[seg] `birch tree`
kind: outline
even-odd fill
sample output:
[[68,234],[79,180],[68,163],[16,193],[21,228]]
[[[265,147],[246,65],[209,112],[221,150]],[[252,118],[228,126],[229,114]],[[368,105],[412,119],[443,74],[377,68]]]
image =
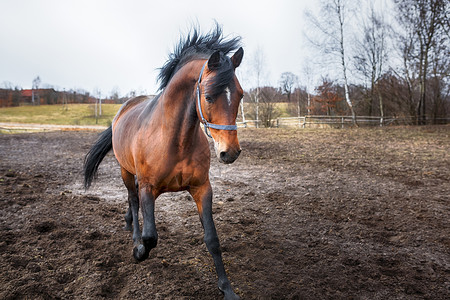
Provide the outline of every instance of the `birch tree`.
[[309,37],[310,41],[321,50],[324,55],[331,57],[333,62],[339,64],[341,77],[344,85],[345,100],[351,112],[354,125],[357,125],[355,111],[349,94],[348,79],[348,72],[347,68],[348,64],[347,49],[348,51],[347,38],[347,25],[351,14],[354,10],[351,5],[352,3],[354,6],[356,1],[344,0],[325,0],[321,2],[321,7],[319,17],[317,17],[310,12],[307,12],[307,16],[310,21],[320,36]]
[[313,70],[309,61],[306,61],[303,66],[303,81],[305,82],[306,86],[305,91],[306,89],[307,97],[307,104],[306,102],[307,115],[311,115],[311,94],[310,92],[313,88],[313,82],[312,84],[313,78]]
[[[247,123],[245,117],[244,97],[243,96],[240,102],[241,115],[242,119],[242,123],[243,123],[245,128],[247,128]],[[240,80],[240,82],[244,82],[245,80],[244,72],[242,70],[242,65],[241,68],[236,69],[235,71],[237,76]]]
[[254,73],[256,84],[256,88],[255,101],[256,105],[255,109],[256,121],[256,126],[258,129],[259,125],[259,109],[260,93],[262,78],[264,74],[264,71],[265,57],[263,49],[259,46],[258,46],[256,50],[252,59],[252,66]]
[[32,104],[35,105],[39,105],[40,103],[39,91],[39,87],[41,83],[41,80],[39,76],[37,76],[37,77],[33,79],[32,84]]

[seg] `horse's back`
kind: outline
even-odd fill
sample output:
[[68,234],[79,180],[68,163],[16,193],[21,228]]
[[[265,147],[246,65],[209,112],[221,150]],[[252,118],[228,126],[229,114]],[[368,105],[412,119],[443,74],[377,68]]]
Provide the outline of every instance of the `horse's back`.
[[148,96],[137,96],[139,97],[132,98],[126,101],[120,108],[113,120],[113,124],[117,122],[116,121],[128,111],[137,105],[142,103],[145,101],[150,99],[150,97]]
[[114,118],[112,124],[112,141],[114,154],[122,167],[123,167],[131,173],[135,174],[134,158],[133,156],[136,139],[139,132],[143,125],[143,123],[139,121],[141,116],[148,106],[153,107],[156,99],[145,96],[141,96],[133,98],[126,101],[121,107]]

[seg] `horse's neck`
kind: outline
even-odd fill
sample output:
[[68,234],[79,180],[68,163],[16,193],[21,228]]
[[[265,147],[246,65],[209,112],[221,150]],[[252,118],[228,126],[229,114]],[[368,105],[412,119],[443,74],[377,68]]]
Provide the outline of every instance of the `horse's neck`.
[[199,72],[198,67],[199,63],[191,62],[181,68],[173,77],[165,89],[162,95],[162,103],[165,127],[168,135],[176,135],[178,140],[181,136],[180,143],[184,140],[188,141],[192,139],[192,135],[198,134],[198,128],[201,126],[196,112],[195,95],[195,83]]

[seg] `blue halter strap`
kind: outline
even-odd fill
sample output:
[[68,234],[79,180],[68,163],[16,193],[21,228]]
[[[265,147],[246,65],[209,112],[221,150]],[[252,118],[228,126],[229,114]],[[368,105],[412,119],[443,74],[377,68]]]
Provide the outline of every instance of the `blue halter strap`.
[[206,61],[202,68],[199,77],[197,87],[197,99],[198,107],[202,123],[204,124],[205,134],[211,138],[213,138],[212,137],[208,131],[208,128],[211,128],[219,130],[237,130],[237,126],[236,124],[232,125],[222,125],[210,123],[207,121],[203,115],[201,105],[201,100],[200,85],[203,73],[207,63]]

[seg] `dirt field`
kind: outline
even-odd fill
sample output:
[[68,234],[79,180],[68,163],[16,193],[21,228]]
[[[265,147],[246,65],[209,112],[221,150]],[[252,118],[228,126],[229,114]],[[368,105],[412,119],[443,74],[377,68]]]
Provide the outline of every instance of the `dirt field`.
[[[214,193],[214,215],[229,277],[237,293],[244,299],[450,299],[450,126],[437,127],[333,130],[239,130],[243,154],[233,165],[220,165],[215,159],[212,163],[211,176]],[[0,136],[0,299],[95,299],[99,298],[134,299],[221,299],[211,258],[202,240],[203,234],[194,203],[187,193],[167,194],[157,200],[156,213],[159,242],[147,261],[137,264],[133,259],[131,233],[122,230],[126,204],[126,191],[121,182],[118,166],[113,156],[109,154],[100,168],[98,182],[86,193],[81,187],[81,172],[83,157],[98,134],[90,132],[53,132]]]

